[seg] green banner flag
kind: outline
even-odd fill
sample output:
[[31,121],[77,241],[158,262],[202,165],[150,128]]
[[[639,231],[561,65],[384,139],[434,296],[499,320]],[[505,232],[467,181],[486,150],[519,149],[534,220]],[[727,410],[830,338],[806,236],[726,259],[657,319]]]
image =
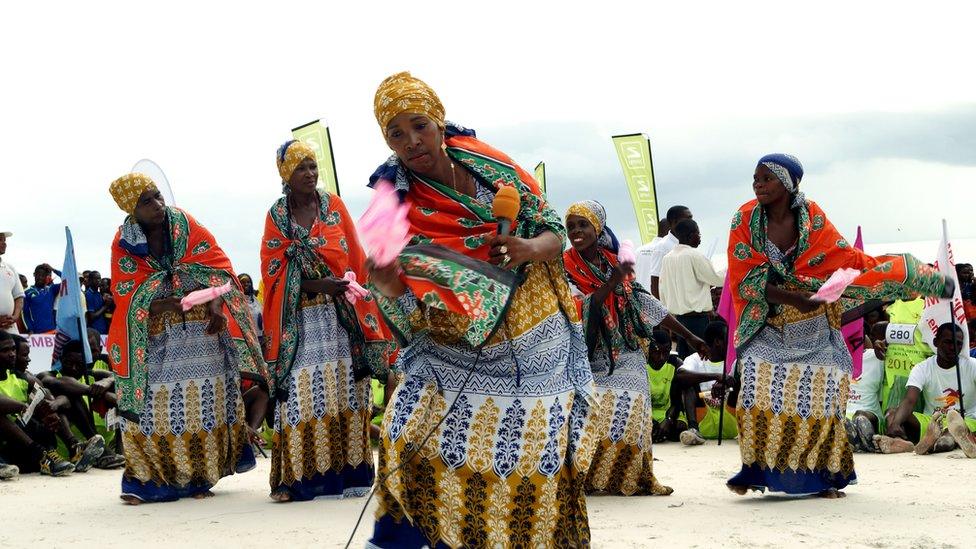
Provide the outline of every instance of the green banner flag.
[[328,127],[322,124],[319,119],[292,129],[293,138],[304,142],[314,150],[318,167],[319,187],[330,193],[338,195],[339,191],[334,159],[331,146],[331,140]]
[[539,162],[536,166],[534,172],[534,176],[539,185],[542,192],[544,195],[546,192],[546,177],[545,166],[544,162]]
[[612,137],[630,193],[643,243],[648,243],[657,235],[658,215],[657,200],[649,140],[644,134],[631,134]]

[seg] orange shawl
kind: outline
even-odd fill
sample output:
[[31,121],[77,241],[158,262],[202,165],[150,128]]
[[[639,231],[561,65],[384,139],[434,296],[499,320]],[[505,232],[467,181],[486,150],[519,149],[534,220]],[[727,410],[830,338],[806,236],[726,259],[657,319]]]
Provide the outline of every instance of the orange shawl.
[[[266,340],[265,358],[280,391],[285,389],[300,335],[296,321],[301,294],[301,280],[331,276],[340,278],[348,271],[354,272],[360,284],[366,281],[365,254],[359,242],[355,227],[343,202],[337,195],[325,194],[321,198],[320,213],[306,236],[292,235],[286,196],[281,197],[268,211],[261,249],[261,270],[265,294],[263,313]],[[368,296],[352,306],[342,297],[333,301],[340,322],[349,335],[356,379],[368,376],[374,369],[381,371],[388,360],[390,335],[387,327],[381,323],[379,311],[372,296]]]
[[794,289],[816,292],[833,272],[842,268],[858,269],[863,273],[844,292],[843,307],[849,309],[869,299],[912,299],[920,295],[940,295],[944,288],[944,278],[935,270],[908,254],[873,257],[851,246],[837,231],[817,204],[811,201],[796,210],[799,233],[794,263],[772,263],[767,256],[767,218],[764,208],[754,199],[741,206],[732,220],[728,250],[730,285],[735,313],[738,318],[735,340],[736,349],[745,344],[765,325],[771,307],[766,298],[766,286],[770,279]]

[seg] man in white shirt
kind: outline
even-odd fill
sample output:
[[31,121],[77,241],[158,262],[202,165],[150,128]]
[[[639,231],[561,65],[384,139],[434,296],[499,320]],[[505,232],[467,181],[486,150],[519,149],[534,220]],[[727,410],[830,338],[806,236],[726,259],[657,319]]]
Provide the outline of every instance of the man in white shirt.
[[859,377],[851,379],[847,404],[845,427],[848,437],[856,452],[878,452],[877,447],[874,441],[876,434],[881,431],[881,421],[884,417],[882,409],[882,397],[885,375],[884,361],[886,346],[874,342],[884,341],[888,323],[881,321],[872,325],[868,337],[870,345],[863,351],[862,368]]
[[[691,212],[686,206],[676,205],[668,209],[666,220],[670,230],[653,248],[650,252],[650,256],[647,262],[650,279],[650,291],[656,298],[660,299],[659,280],[661,276],[662,264],[664,256],[674,248],[678,243],[678,239],[674,232],[675,227],[681,220],[694,218]],[[639,280],[642,284],[644,280]]]
[[[713,309],[711,294],[711,287],[724,285],[725,274],[716,272],[709,259],[696,249],[701,244],[701,236],[696,222],[690,219],[686,219],[679,222],[672,231],[679,243],[663,259],[661,271],[660,299],[671,314],[690,331],[698,337],[702,337],[709,320],[709,314]],[[693,351],[684,340],[680,340],[678,346],[678,355],[683,358],[689,356]]]
[[[976,457],[976,444],[972,432],[976,431],[976,359],[970,358],[967,352],[961,355],[963,336],[961,328],[950,322],[939,326],[934,339],[937,354],[916,365],[911,371],[907,384],[907,391],[887,429],[887,435],[892,438],[918,441],[913,450],[919,455],[949,451],[959,446],[970,459]],[[965,419],[960,414],[960,389],[957,377],[957,367],[962,381],[961,391],[965,412]],[[910,451],[905,444],[889,444],[889,453],[900,451]],[[923,412],[913,412],[920,396],[924,404]]]
[[8,262],[3,261],[2,255],[6,253],[6,240],[13,235],[10,231],[0,232],[0,329],[12,334],[19,334],[17,323],[21,317],[24,300],[24,290],[18,274],[13,266]]
[[[681,411],[685,413],[688,429],[682,432],[679,438],[684,445],[702,445],[706,439],[717,439],[720,431],[720,414],[724,360],[726,354],[728,335],[728,325],[721,321],[713,321],[707,325],[703,337],[709,348],[709,355],[719,361],[705,360],[697,353],[688,356],[677,370],[672,382],[673,392],[680,393]],[[738,434],[734,412],[727,409],[722,420],[721,431],[725,439],[735,438]],[[696,408],[700,406],[704,406],[706,411],[701,421],[697,420]],[[732,384],[732,376],[724,377],[727,386]]]
[[657,236],[650,242],[641,246],[635,250],[636,261],[635,268],[635,279],[643,288],[651,290],[651,273],[652,252],[655,246],[664,239],[671,229],[666,218],[662,218],[659,222]]

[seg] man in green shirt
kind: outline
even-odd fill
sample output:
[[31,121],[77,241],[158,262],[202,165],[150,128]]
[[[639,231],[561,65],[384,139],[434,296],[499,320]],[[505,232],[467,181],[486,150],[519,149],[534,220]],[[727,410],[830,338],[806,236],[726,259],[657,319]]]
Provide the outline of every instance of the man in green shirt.
[[924,310],[924,300],[920,298],[910,301],[897,300],[886,308],[889,320],[885,339],[878,343],[883,347],[884,361],[884,385],[882,389],[882,404],[888,422],[906,394],[906,384],[914,366],[924,361],[935,354],[930,345],[925,342],[919,323]]
[[[686,424],[679,418],[674,421],[665,421],[672,406],[671,402],[672,382],[677,368],[681,365],[681,361],[676,354],[671,355],[672,341],[669,335],[664,330],[655,330],[649,343],[647,371],[652,405],[653,427],[652,439],[654,442],[677,441],[680,432],[686,429]],[[675,415],[678,414],[680,398],[676,398]]]
[[[95,368],[88,372],[84,358],[84,351],[81,341],[73,340],[63,346],[61,354],[61,370],[42,373],[38,377],[46,388],[55,396],[65,398],[70,403],[65,412],[72,426],[88,441],[101,439],[103,448],[96,455],[92,465],[98,468],[111,469],[123,466],[125,459],[104,446],[104,436],[98,433],[99,428],[107,433],[104,416],[109,410],[116,407],[114,376],[111,371]],[[68,447],[73,461],[80,459],[79,452],[85,451],[78,445]],[[100,340],[96,340],[98,346],[92,349],[93,362],[100,360]]]
[[74,472],[76,465],[62,458],[56,451],[56,434],[74,440],[63,417],[58,414],[58,409],[67,404],[65,400],[45,398],[34,410],[33,416],[26,421],[22,418],[29,408],[32,390],[43,390],[16,374],[17,343],[12,335],[0,331],[0,453],[5,461],[16,465],[19,470],[25,472],[39,471],[43,474],[54,476],[63,476]]

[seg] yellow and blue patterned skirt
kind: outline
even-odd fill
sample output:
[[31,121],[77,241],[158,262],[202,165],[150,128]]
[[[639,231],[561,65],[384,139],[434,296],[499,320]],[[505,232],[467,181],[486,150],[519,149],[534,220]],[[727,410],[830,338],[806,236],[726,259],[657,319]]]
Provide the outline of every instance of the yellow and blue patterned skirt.
[[739,367],[741,388],[737,413],[742,470],[728,481],[729,485],[794,494],[812,494],[845,487],[856,482],[852,451],[843,426],[850,380],[851,359],[839,331],[828,323],[827,315],[815,314],[793,319],[779,326],[766,325],[740,352]]
[[207,325],[206,306],[200,305],[187,312],[184,318],[169,312],[150,321],[147,353],[148,383],[145,405],[138,422],[122,420],[121,426],[126,465],[122,480],[122,495],[135,496],[145,502],[171,501],[207,492],[223,476],[247,471],[255,467],[254,454],[248,442],[235,346],[225,332],[219,335],[208,335],[204,332]]
[[644,356],[642,350],[621,352],[616,359],[613,373],[607,376],[608,360],[605,353],[598,353],[591,363],[594,376],[596,406],[593,407],[590,428],[597,443],[586,481],[586,492],[603,492],[615,495],[670,495],[672,489],[659,483],[654,475],[652,448],[653,416]]
[[354,381],[348,336],[339,323],[334,306],[323,295],[309,300],[304,294],[298,314],[299,340],[294,362],[289,375],[288,399],[275,404],[274,429],[270,482],[272,493],[286,491],[293,500],[307,500],[322,496],[335,498],[363,496],[371,489],[374,478],[373,456],[369,445],[368,426],[371,415],[370,378]]
[[[583,486],[595,440],[587,425],[592,385],[580,323],[561,311],[557,297],[572,306],[567,284],[554,285],[544,269],[533,269],[518,290],[501,329],[480,352],[458,341],[463,330],[460,319],[437,313],[427,314],[425,329],[399,354],[398,363],[405,375],[392,396],[381,428],[377,517],[369,547],[393,548],[448,547],[580,547],[589,545],[589,530]],[[418,323],[423,307],[418,305],[410,321]]]

